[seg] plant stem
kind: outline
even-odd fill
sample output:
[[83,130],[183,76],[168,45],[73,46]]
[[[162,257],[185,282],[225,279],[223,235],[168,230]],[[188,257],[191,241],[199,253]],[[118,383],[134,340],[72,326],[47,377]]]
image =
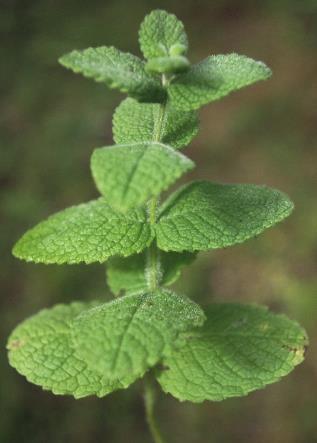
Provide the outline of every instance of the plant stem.
[[[146,278],[148,284],[148,288],[153,292],[159,287],[161,275],[160,253],[154,241],[150,246],[147,251],[146,260],[146,268],[145,272]],[[157,121],[155,127],[153,135],[153,142],[160,142],[162,135],[162,130],[164,125],[164,121],[166,116],[166,101],[165,103],[160,104]],[[158,198],[154,197],[148,202],[148,217],[149,223],[153,226],[156,222]],[[163,85],[166,83],[165,76],[162,80]]]
[[161,272],[160,253],[155,243],[152,243],[147,251],[146,262],[146,280],[149,288],[151,292],[155,291],[159,287],[161,278]]
[[146,374],[144,381],[144,401],[146,418],[151,435],[153,439],[154,443],[165,443],[165,442],[161,434],[155,419],[154,415],[155,393],[155,388],[152,380],[150,374]]
[[[160,253],[154,241],[147,250],[146,261],[146,267],[145,274],[147,283],[149,288],[151,292],[155,291],[159,287],[161,275]],[[156,222],[156,215],[157,205],[158,201],[157,198],[152,198],[148,205],[148,213],[149,223],[153,226]]]
[[156,142],[160,142],[162,137],[162,131],[166,114],[166,104],[165,102],[161,104],[160,105],[158,114],[158,118],[155,127],[153,137],[153,141]]
[[[155,389],[151,375],[152,374],[146,374],[144,381],[144,400],[146,419],[151,434],[153,439],[154,443],[165,443],[154,417]],[[146,264],[145,275],[149,290],[153,292],[158,289],[161,277],[160,251],[154,241],[147,250],[146,257]],[[166,116],[166,102],[160,104],[160,106],[153,134],[153,142],[160,142],[162,138],[162,132]],[[148,218],[150,225],[154,228],[157,216],[157,208],[159,197],[153,197],[148,204]],[[164,74],[162,77],[162,86],[166,88],[168,81]]]

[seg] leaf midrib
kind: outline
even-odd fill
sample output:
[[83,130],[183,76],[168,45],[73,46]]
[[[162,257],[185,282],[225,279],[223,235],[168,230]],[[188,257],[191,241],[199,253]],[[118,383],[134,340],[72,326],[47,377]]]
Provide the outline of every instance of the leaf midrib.
[[143,302],[143,298],[141,298],[134,311],[130,320],[127,324],[122,335],[116,350],[116,352],[114,356],[113,362],[111,366],[111,370],[112,372],[116,371],[117,367],[117,365],[120,355],[126,336],[126,335],[131,327],[132,324],[134,319],[137,314],[139,309],[141,306]]

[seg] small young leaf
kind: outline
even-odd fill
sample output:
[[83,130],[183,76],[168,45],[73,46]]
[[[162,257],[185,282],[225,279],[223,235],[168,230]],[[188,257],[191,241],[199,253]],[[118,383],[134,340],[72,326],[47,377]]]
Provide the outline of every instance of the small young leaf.
[[196,111],[185,112],[174,109],[169,103],[167,104],[163,122],[160,121],[160,104],[152,104],[140,103],[131,98],[126,98],[118,107],[115,112],[113,119],[113,135],[116,143],[121,144],[145,142],[149,142],[153,140],[158,132],[158,125],[161,125],[160,130],[161,136],[160,138],[162,143],[169,145],[175,148],[180,148],[189,144],[193,138],[197,135],[199,122]]
[[[140,254],[136,254],[126,258],[118,257],[111,258],[107,264],[107,278],[108,284],[113,293],[117,295],[122,291],[126,291],[130,293],[145,292],[147,288],[146,269],[147,264],[146,253],[144,252]],[[196,255],[192,253],[180,253],[159,251],[161,276],[161,284],[167,286],[175,282],[180,276],[183,267],[192,263]]]
[[61,57],[58,61],[64,66],[70,69],[76,73],[80,73],[89,78],[92,78],[98,82],[106,83],[109,87],[118,89],[141,101],[152,102],[161,101],[164,99],[165,93],[158,79],[147,73],[144,68],[145,65],[143,61],[134,55],[120,51],[113,47],[101,46],[103,47],[89,48],[81,51],[75,50]]
[[26,377],[28,381],[40,386],[46,390],[50,390],[55,394],[72,395],[76,398],[92,395],[103,396],[117,389],[127,387],[130,383],[127,377],[124,384],[114,380],[109,380],[92,370],[76,355],[70,336],[71,321],[82,311],[92,308],[95,304],[91,303],[73,303],[69,305],[57,305],[50,309],[43,310],[17,326],[9,338],[7,347],[9,351],[9,362],[20,373]]
[[163,206],[156,229],[157,242],[160,249],[167,251],[188,251],[205,250],[224,247],[240,243],[260,233],[288,216],[293,208],[293,204],[285,194],[277,190],[262,186],[248,184],[228,185],[219,184],[203,181],[198,181],[186,185],[170,197]]
[[74,321],[72,331],[78,354],[86,363],[108,377],[120,380],[126,376],[138,378],[142,376],[147,369],[155,365],[162,357],[170,353],[171,349],[185,344],[181,334],[194,327],[202,325],[204,318],[203,312],[199,306],[189,300],[165,290],[161,290],[154,293],[128,295],[84,313]]
[[187,58],[183,56],[172,56],[174,57],[168,56],[170,57],[159,57],[153,58],[148,61],[145,66],[145,70],[150,73],[167,74],[173,74],[180,73],[184,72],[188,70],[190,66],[190,64]]
[[25,233],[15,246],[12,253],[17,257],[29,261],[44,263],[69,264],[84,262],[89,263],[106,261],[111,255],[118,255],[126,256],[140,252],[150,244],[153,238],[150,226],[146,222],[146,214],[144,210],[133,210],[126,214],[119,213],[110,207],[103,197],[96,200],[66,209],[55,214]]
[[172,105],[176,108],[184,110],[192,110],[197,109],[208,103],[221,98],[227,95],[231,92],[254,83],[260,80],[265,80],[271,76],[271,71],[264,63],[256,61],[248,57],[235,54],[209,56],[199,63],[191,67],[187,73],[177,76],[168,88],[168,92]]
[[162,10],[155,10],[146,16],[140,27],[139,34],[139,40],[140,46],[145,58],[149,59],[171,55],[181,55],[187,52],[188,44],[186,35],[183,24],[175,15]]
[[152,143],[143,143],[113,146],[96,149],[92,155],[91,164],[92,172],[98,189],[106,198],[110,205],[123,211],[139,206],[143,204],[152,197],[156,196],[166,189],[184,173],[194,167],[194,163],[182,154],[163,144],[151,142]]
[[252,305],[224,304],[213,304],[206,309],[207,320],[202,328],[192,334],[185,346],[177,350],[171,355],[163,360],[164,368],[158,375],[158,380],[164,390],[180,400],[187,400],[193,402],[201,402],[205,400],[219,401],[229,397],[242,396],[276,381],[287,374],[297,365],[302,362],[308,340],[305,331],[296,323],[281,315],[276,315],[269,312],[265,308]]

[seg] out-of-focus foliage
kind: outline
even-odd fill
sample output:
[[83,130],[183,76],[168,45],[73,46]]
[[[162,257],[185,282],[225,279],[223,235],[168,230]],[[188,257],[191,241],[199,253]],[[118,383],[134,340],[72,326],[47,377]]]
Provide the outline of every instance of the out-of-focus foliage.
[[[315,186],[316,178],[316,89],[317,6],[314,0],[235,1],[231,0],[146,1],[131,2],[119,0],[81,2],[60,0],[22,1],[5,0],[0,5],[1,51],[1,160],[0,164],[2,221],[0,235],[1,251],[1,335],[2,339],[0,441],[11,442],[83,443],[106,440],[115,443],[123,442],[128,434],[141,443],[150,440],[143,420],[142,401],[138,384],[133,391],[119,392],[103,400],[87,399],[76,402],[69,398],[55,397],[29,384],[9,367],[4,350],[7,335],[18,322],[43,307],[76,299],[110,298],[101,265],[64,267],[26,264],[12,258],[9,250],[21,233],[49,214],[68,206],[97,196],[89,170],[89,160],[93,147],[112,144],[111,123],[112,110],[122,97],[119,93],[106,91],[103,86],[72,75],[58,65],[57,60],[64,52],[89,46],[113,45],[139,55],[136,41],[131,38],[145,14],[155,7],[166,8],[186,22],[191,41],[192,63],[213,53],[237,52],[265,61],[274,70],[271,80],[235,94],[203,111],[202,131],[190,148],[189,154],[198,166],[192,177],[224,182],[228,181],[264,184],[285,190],[295,202],[295,211],[289,219],[260,237],[241,246],[202,254],[177,287],[200,302],[236,300],[261,302],[298,320],[306,327],[312,344],[316,341],[316,262],[317,258]],[[312,443],[317,433],[315,415],[317,400],[313,393],[317,363],[312,346],[305,363],[283,382],[244,398],[200,405],[182,404],[165,396],[160,405],[160,420],[166,432],[173,432],[173,442],[204,443],[212,436],[215,442],[256,443]]]

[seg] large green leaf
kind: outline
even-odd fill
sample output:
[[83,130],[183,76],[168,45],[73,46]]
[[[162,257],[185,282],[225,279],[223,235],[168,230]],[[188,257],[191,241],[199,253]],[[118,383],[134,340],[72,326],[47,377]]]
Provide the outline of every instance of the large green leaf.
[[184,28],[183,23],[173,14],[168,13],[163,10],[155,10],[146,16],[140,27],[139,34],[139,40],[140,46],[145,58],[149,59],[171,55],[180,55],[186,52],[188,47],[187,37]]
[[121,380],[128,376],[139,378],[149,368],[155,365],[165,355],[170,354],[172,349],[185,343],[182,334],[193,327],[203,325],[204,315],[200,307],[189,300],[165,290],[161,290],[154,293],[127,295],[104,305],[85,312],[75,320],[72,329],[78,355],[90,366],[95,368],[107,377]]
[[160,131],[160,141],[175,148],[180,148],[189,144],[193,138],[197,135],[199,123],[197,113],[194,111],[186,112],[177,110],[167,103],[162,121],[160,117],[161,108],[159,104],[154,104],[140,103],[133,99],[127,97],[118,107],[115,112],[113,119],[113,133],[115,142],[119,144],[131,143],[148,142],[154,139]]
[[97,81],[105,83],[111,88],[115,88],[127,93],[131,96],[143,101],[147,101],[152,102],[164,100],[165,93],[158,79],[146,72],[144,68],[145,65],[143,61],[134,55],[120,51],[113,47],[102,46],[102,47],[84,49],[79,51],[75,50],[61,57],[58,61],[64,66],[70,69],[76,73],[80,73],[89,78],[92,78]]
[[254,390],[262,388],[266,385],[277,381],[288,373],[303,360],[307,337],[305,331],[296,323],[281,315],[274,315],[262,307],[233,304],[213,304],[206,310],[207,320],[202,328],[193,333],[188,337],[187,344],[163,360],[164,369],[158,373],[158,380],[164,391],[169,393],[181,400],[188,400],[192,402],[201,402],[205,400],[219,401],[229,397],[245,395]]
[[[130,293],[141,292],[145,292],[148,286],[146,275],[147,273],[147,262],[146,251],[140,254],[136,254],[126,258],[118,257],[114,257],[109,260],[107,264],[107,278],[108,284],[113,293],[117,295],[122,291],[126,291]],[[192,253],[184,253],[166,252],[157,250],[160,261],[160,268],[159,266],[161,284],[167,286],[175,282],[180,277],[183,267],[190,264],[194,260],[196,255]]]
[[59,264],[66,263],[81,263],[103,262],[113,255],[119,255],[126,256],[140,252],[149,245],[153,237],[150,226],[146,222],[146,214],[144,210],[133,210],[125,214],[119,213],[110,207],[103,197],[80,205],[71,207],[63,211],[58,212],[25,233],[23,237],[18,241],[13,250],[13,254],[17,257],[28,261]]
[[134,207],[142,205],[152,197],[156,196],[166,189],[184,173],[194,167],[194,163],[182,154],[167,146],[160,143],[149,142],[151,143],[143,143],[113,146],[96,149],[92,155],[91,166],[93,175],[97,186],[99,190],[106,198],[110,205],[124,211]]
[[9,358],[10,364],[14,367],[31,382],[46,390],[50,390],[55,394],[68,394],[78,398],[93,394],[101,397],[117,389],[125,387],[130,383],[127,376],[124,384],[114,380],[108,380],[103,376],[88,368],[85,362],[76,355],[70,335],[71,322],[79,313],[92,307],[93,303],[73,303],[69,305],[57,305],[50,309],[43,310],[17,326],[9,338],[8,342]]
[[271,70],[263,63],[241,55],[234,54],[209,56],[199,63],[191,67],[187,73],[177,76],[168,89],[168,93],[171,101],[174,107],[184,110],[190,110],[197,109],[206,104],[219,99],[227,95],[231,92],[261,80],[265,80],[271,76]]
[[189,183],[171,196],[163,206],[156,230],[157,240],[159,248],[168,251],[186,251],[205,250],[224,247],[239,243],[257,235],[288,216],[293,208],[293,204],[285,194],[277,190],[262,186],[246,184],[230,185],[217,184],[205,181]]

